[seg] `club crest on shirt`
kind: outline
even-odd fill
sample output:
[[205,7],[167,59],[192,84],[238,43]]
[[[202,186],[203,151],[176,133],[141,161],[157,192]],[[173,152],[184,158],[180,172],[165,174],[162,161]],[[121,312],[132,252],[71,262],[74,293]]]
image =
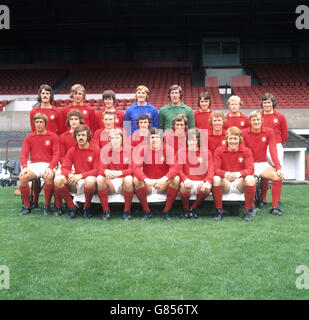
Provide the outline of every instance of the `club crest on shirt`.
[[50,141],[48,140],[46,140],[45,143],[46,146],[50,145]]
[[238,160],[238,162],[242,163],[244,161],[243,157],[239,157]]
[[55,119],[55,117],[56,116],[52,115],[50,117],[51,120]]
[[244,121],[241,121],[240,124],[240,126],[244,126],[245,125]]
[[224,139],[221,143],[223,144],[221,145],[225,145],[226,143],[226,141]]
[[87,160],[89,161],[87,162],[92,162],[93,161],[93,157],[91,156],[89,156]]
[[267,140],[267,138],[266,137],[262,137],[262,142],[266,142]]
[[273,123],[277,124],[278,123],[278,119],[276,118],[274,118],[273,121]]
[[87,110],[83,110],[83,114],[86,115],[87,114]]

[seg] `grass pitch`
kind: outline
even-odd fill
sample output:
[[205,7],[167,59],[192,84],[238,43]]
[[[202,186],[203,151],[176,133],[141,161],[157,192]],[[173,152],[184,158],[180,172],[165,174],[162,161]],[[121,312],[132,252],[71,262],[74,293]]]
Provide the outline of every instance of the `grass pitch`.
[[222,222],[213,221],[214,209],[199,209],[199,220],[179,220],[179,209],[173,210],[174,220],[164,221],[158,213],[149,221],[141,221],[136,215],[132,221],[122,221],[120,211],[113,213],[111,221],[103,222],[97,217],[87,221],[80,217],[73,220],[66,220],[66,214],[60,217],[42,216],[43,199],[40,199],[40,210],[33,210],[31,215],[21,217],[17,214],[21,207],[20,197],[13,197],[13,188],[0,188],[0,265],[8,265],[10,272],[10,289],[0,289],[0,299],[155,299],[309,299],[309,290],[298,290],[295,283],[300,274],[296,274],[296,267],[300,265],[309,266],[309,252],[308,239],[309,211],[308,186],[291,186],[285,185],[282,192],[283,206],[283,217],[269,215],[272,192],[268,192],[268,205],[260,210],[252,223],[246,222],[239,218],[226,214]]

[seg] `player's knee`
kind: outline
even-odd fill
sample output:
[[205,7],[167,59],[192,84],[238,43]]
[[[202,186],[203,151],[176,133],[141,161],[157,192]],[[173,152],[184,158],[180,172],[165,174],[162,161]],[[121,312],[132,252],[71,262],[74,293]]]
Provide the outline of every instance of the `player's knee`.
[[275,170],[272,174],[272,181],[276,181],[279,180],[279,176],[277,174]]
[[66,182],[66,180],[65,176],[61,175],[57,176],[56,176],[54,180],[54,183],[55,187],[59,188],[63,186]]
[[186,193],[190,191],[190,189],[189,188],[185,186],[183,182],[181,182],[180,185],[180,192],[182,193]]
[[133,185],[133,177],[129,175],[129,176],[124,177],[123,181],[124,185],[126,188],[134,186]]
[[246,176],[245,179],[245,185],[250,186],[254,186],[255,184],[255,180],[254,176]]
[[173,187],[179,187],[180,181],[180,180],[179,176],[176,176],[172,179],[171,184]]
[[213,183],[214,186],[221,186],[222,182],[222,178],[218,176],[214,176]]
[[92,177],[87,177],[85,180],[85,186],[88,188],[92,188],[96,186],[96,177],[94,177],[90,176]]
[[142,186],[142,181],[135,177],[133,179],[133,183],[136,188],[138,188]]

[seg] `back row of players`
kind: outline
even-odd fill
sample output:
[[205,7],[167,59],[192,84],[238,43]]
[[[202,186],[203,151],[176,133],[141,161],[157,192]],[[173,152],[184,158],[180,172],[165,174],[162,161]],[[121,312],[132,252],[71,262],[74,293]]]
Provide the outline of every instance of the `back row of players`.
[[[45,84],[39,88],[38,95],[39,106],[33,109],[30,114],[30,121],[33,133],[26,136],[21,154],[20,192],[25,205],[19,215],[31,213],[29,181],[42,177],[44,181],[45,201],[44,214],[51,214],[50,203],[53,193],[56,207],[55,215],[62,215],[62,197],[70,208],[68,218],[75,218],[77,210],[70,195],[85,193],[84,218],[91,218],[91,199],[96,191],[103,209],[102,220],[110,220],[108,194],[119,193],[124,194],[125,204],[123,216],[125,220],[131,219],[131,202],[135,192],[143,208],[142,219],[149,219],[151,214],[147,201],[147,195],[154,192],[166,193],[167,199],[163,214],[164,218],[171,219],[170,210],[179,191],[182,200],[183,210],[181,218],[197,218],[196,207],[212,192],[216,208],[216,220],[223,219],[222,194],[230,192],[244,192],[245,198],[244,219],[250,222],[255,212],[253,203],[255,192],[254,174],[261,177],[262,198],[265,205],[269,179],[273,181],[271,214],[282,215],[278,205],[281,196],[283,152],[282,144],[288,138],[288,129],[285,117],[276,111],[276,98],[268,92],[261,99],[262,112],[253,111],[248,117],[240,112],[241,100],[239,96],[231,96],[227,102],[230,112],[226,115],[221,111],[211,111],[211,96],[206,91],[200,94],[198,100],[198,108],[195,112],[182,102],[182,88],[178,85],[171,86],[168,93],[170,103],[159,110],[149,103],[149,89],[141,85],[136,90],[135,103],[128,108],[125,113],[115,108],[115,93],[110,90],[104,91],[103,96],[104,109],[96,111],[85,103],[86,94],[83,86],[79,84],[74,85],[71,90],[72,103],[61,109],[53,106],[54,95],[51,87]],[[191,194],[196,194],[196,199],[190,208],[189,201]],[[34,191],[38,192],[39,186],[35,185]]]

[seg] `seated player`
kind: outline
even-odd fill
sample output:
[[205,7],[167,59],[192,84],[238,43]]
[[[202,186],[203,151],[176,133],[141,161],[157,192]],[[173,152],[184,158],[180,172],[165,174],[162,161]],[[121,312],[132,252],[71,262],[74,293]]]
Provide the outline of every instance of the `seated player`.
[[[263,120],[261,113],[254,111],[250,113],[249,118],[250,127],[243,130],[244,141],[247,147],[251,149],[253,155],[254,163],[255,175],[268,180],[272,180],[273,184],[272,189],[272,206],[270,213],[280,216],[282,215],[282,211],[278,207],[278,203],[280,199],[281,195],[282,181],[284,177],[280,162],[278,158],[275,137],[273,129],[262,126]],[[275,168],[270,165],[267,161],[267,148],[269,147],[271,158]]]
[[174,152],[174,156],[178,157],[178,150],[183,149],[185,148],[186,142],[186,137],[188,130],[188,121],[185,115],[183,114],[179,114],[173,119],[172,124],[172,130],[165,133],[164,136],[164,144],[165,144],[171,147]]
[[248,116],[240,112],[240,108],[243,103],[240,98],[239,96],[233,95],[231,96],[230,96],[227,102],[228,107],[230,111],[226,116],[226,120],[224,128],[226,130],[232,126],[237,127],[242,130],[249,127],[249,121]]
[[180,180],[178,175],[178,168],[176,159],[173,155],[173,150],[168,145],[164,145],[163,142],[162,130],[155,128],[150,128],[147,139],[147,145],[138,146],[134,149],[132,158],[134,163],[133,175],[134,175],[133,181],[135,188],[135,192],[142,206],[144,213],[141,220],[146,220],[151,218],[151,213],[147,201],[147,194],[156,193],[166,193],[167,198],[165,207],[163,211],[163,218],[170,220],[171,216],[169,212],[178,193]]
[[[93,195],[96,190],[96,178],[99,164],[100,152],[99,148],[95,144],[91,143],[91,134],[89,128],[84,125],[79,125],[74,131],[73,136],[77,143],[77,145],[68,151],[61,168],[61,175],[57,176],[54,181],[55,187],[54,193],[57,194],[56,199],[60,199],[63,198],[69,207],[69,212],[68,219],[72,219],[75,218],[77,210],[71,198],[70,192],[77,195],[85,193],[84,216],[85,219],[89,219],[92,217],[91,206],[91,202]],[[60,210],[61,202],[56,203],[56,210]],[[74,171],[72,168],[74,165]]]
[[[210,193],[212,185],[214,173],[214,169],[213,160],[211,152],[206,148],[201,147],[201,139],[200,130],[193,128],[195,129],[189,129],[187,136],[187,147],[180,152],[185,152],[184,160],[185,159],[183,164],[179,163],[179,175],[181,180],[180,187],[180,192],[183,208],[183,212],[180,218],[198,218],[196,210],[205,198],[207,198]],[[192,194],[196,194],[196,199],[189,209],[189,199]]]
[[116,116],[115,127],[123,127],[123,123],[125,114],[121,111],[116,109],[115,107],[116,97],[114,91],[110,90],[105,90],[103,93],[102,97],[104,106],[105,107],[99,110],[100,111],[95,112],[96,120],[96,130],[102,128],[104,128],[104,122],[102,122],[102,113],[105,111],[110,111],[115,112]]
[[123,215],[124,220],[132,220],[131,211],[131,205],[134,192],[131,157],[132,153],[131,146],[124,146],[123,131],[117,128],[110,131],[109,134],[109,141],[111,148],[108,152],[101,152],[99,174],[97,178],[97,191],[103,210],[102,220],[110,220],[110,210],[108,204],[108,194],[120,193],[124,195],[125,205]]
[[[62,114],[61,110],[53,105],[54,99],[54,93],[52,87],[46,84],[42,84],[38,90],[38,94],[37,101],[41,104],[30,111],[30,123],[32,132],[36,131],[35,130],[33,119],[35,114],[40,113],[47,115],[48,120],[46,129],[51,132],[55,133],[59,136],[64,130],[63,125]],[[32,208],[38,208],[38,202],[39,194],[41,187],[40,179],[36,179],[38,180],[33,181],[33,199]]]
[[207,92],[203,92],[199,94],[198,101],[198,105],[199,109],[194,112],[195,124],[196,128],[201,129],[211,129],[210,122],[209,124],[209,119],[211,112],[211,98],[209,93]]
[[[263,126],[266,127],[272,128],[274,131],[277,148],[277,152],[281,167],[283,166],[283,160],[284,152],[282,144],[286,141],[289,135],[287,122],[285,116],[281,113],[277,112],[275,109],[277,102],[276,98],[270,93],[265,93],[262,98],[261,101],[262,112],[261,113],[263,121]],[[262,204],[265,205],[266,201],[268,186],[268,180],[263,178],[261,180],[261,190]],[[268,161],[272,166],[274,165],[271,159],[271,156],[269,150],[269,146],[267,149],[267,155]]]
[[[35,131],[26,136],[21,152],[20,161],[22,169],[20,175],[19,174],[20,183],[19,187],[24,205],[24,208],[20,211],[19,215],[25,215],[31,213],[30,202],[30,193],[29,182],[42,177],[45,183],[44,187],[45,197],[44,215],[50,214],[50,203],[53,191],[53,186],[54,170],[59,160],[59,144],[58,137],[55,133],[51,132],[46,129],[48,121],[47,116],[41,113],[34,114],[33,120]],[[30,162],[27,161],[30,154]]]
[[225,114],[221,111],[213,111],[210,116],[209,121],[211,128],[208,132],[208,148],[211,152],[213,156],[215,151],[218,147],[224,146],[226,142],[224,125],[226,121]]
[[256,189],[254,174],[254,165],[251,150],[243,145],[243,138],[240,129],[236,127],[231,127],[226,132],[226,145],[215,150],[214,157],[214,161],[215,173],[212,192],[216,208],[216,214],[214,218],[217,221],[222,220],[223,216],[222,201],[223,193],[228,193],[233,192],[240,193],[244,193],[245,201],[244,219],[247,221],[252,221],[252,216],[254,209],[253,201],[255,197]]
[[111,130],[116,128],[115,125],[117,117],[115,112],[107,110],[102,113],[102,120],[103,126],[94,133],[93,139],[93,143],[97,145],[100,149],[102,148],[109,143],[109,133]]
[[73,109],[79,110],[82,114],[84,121],[85,125],[89,128],[92,134],[94,133],[96,128],[95,117],[95,112],[93,108],[89,106],[85,103],[86,93],[84,86],[80,84],[74,84],[71,89],[70,98],[72,99],[72,103],[62,109],[62,114],[63,122],[66,122],[67,116],[68,113]]
[[146,114],[141,114],[138,118],[136,122],[138,127],[138,131],[137,129],[130,137],[131,142],[131,146],[135,147],[136,146],[142,143],[148,143],[146,142],[149,130],[150,127],[152,122],[151,118]]

